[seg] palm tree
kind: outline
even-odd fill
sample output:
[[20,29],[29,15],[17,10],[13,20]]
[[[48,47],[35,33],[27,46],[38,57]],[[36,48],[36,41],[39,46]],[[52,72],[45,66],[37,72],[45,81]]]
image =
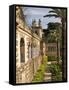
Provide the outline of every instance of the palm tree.
[[51,8],[54,10],[49,11],[49,14],[44,16],[45,17],[50,17],[54,16],[56,18],[60,17],[61,19],[62,24],[63,23],[66,22],[66,9],[59,9]]
[[66,19],[67,16],[66,11],[67,13],[67,9],[66,8],[62,9],[64,8],[59,9],[57,8],[52,8],[51,12],[50,10],[49,13],[50,14],[43,16],[46,17],[51,17],[60,18],[61,19],[62,29],[62,34],[63,36],[62,41],[63,49],[62,50],[63,54],[62,59],[63,57],[63,65],[64,63],[63,67],[64,71],[63,69],[64,77],[63,75],[63,80],[64,80],[68,79],[66,77],[67,73],[66,75],[66,68],[67,70],[66,65],[66,37],[67,39],[66,34],[66,25],[67,17]]

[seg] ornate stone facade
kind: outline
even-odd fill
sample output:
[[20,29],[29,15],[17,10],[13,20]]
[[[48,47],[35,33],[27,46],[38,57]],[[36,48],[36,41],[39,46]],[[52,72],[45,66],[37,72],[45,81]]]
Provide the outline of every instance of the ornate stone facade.
[[[42,60],[42,56],[41,53],[43,49],[40,48],[41,44],[40,46],[41,43],[40,43],[42,39],[42,31],[41,22],[39,19],[39,25],[31,28],[28,27],[25,22],[24,17],[21,16],[22,11],[20,7],[16,7],[16,83],[31,83],[32,79],[33,79],[34,75],[38,69],[41,64]],[[38,31],[36,34],[37,29]],[[34,33],[33,31],[34,29]]]

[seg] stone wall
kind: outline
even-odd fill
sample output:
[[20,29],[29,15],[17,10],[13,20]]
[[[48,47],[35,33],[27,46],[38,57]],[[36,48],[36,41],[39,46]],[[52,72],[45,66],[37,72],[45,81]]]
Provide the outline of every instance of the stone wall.
[[32,60],[30,60],[25,64],[21,64],[20,67],[16,67],[16,83],[31,83],[32,80],[35,74],[39,68],[41,64],[42,57],[40,56]]
[[[32,80],[35,74],[40,66],[42,61],[41,62],[42,58],[40,53],[41,51],[40,46],[40,42],[42,38],[38,35],[37,34],[32,32],[32,29],[28,27],[25,21],[22,17],[22,13],[20,12],[22,12],[21,8],[17,6],[16,9],[16,83],[31,83]],[[22,62],[20,61],[22,60],[20,55],[23,55],[21,54],[21,50],[20,47],[21,49],[20,44],[21,46],[20,42],[22,38],[24,42],[25,47],[24,45],[24,52],[23,50],[24,54],[24,58],[26,58],[24,60],[26,61]],[[32,51],[32,55],[29,51],[29,45],[31,46],[31,50],[30,51]],[[32,57],[29,58],[29,53]],[[34,47],[34,51],[33,49]]]

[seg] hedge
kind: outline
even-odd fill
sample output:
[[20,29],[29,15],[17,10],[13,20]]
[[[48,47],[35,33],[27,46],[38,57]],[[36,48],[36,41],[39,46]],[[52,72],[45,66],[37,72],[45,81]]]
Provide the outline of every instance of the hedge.
[[48,61],[56,61],[57,59],[57,57],[55,56],[48,56]]

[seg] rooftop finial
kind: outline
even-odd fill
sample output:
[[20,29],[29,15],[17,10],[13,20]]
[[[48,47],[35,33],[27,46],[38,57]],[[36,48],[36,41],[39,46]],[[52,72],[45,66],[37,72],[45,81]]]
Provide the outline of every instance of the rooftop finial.
[[38,25],[41,26],[41,20],[39,19]]

